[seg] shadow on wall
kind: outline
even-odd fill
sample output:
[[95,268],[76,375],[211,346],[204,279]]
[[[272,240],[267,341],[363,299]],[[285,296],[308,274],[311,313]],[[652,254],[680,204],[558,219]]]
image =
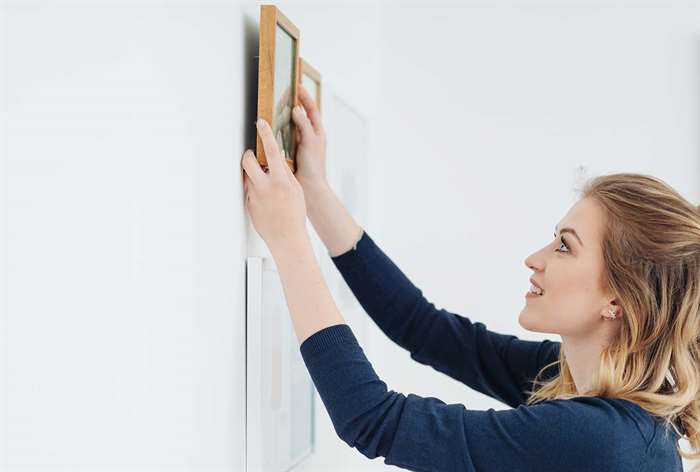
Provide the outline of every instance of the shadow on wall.
[[241,153],[246,149],[256,150],[256,130],[254,124],[257,118],[258,67],[259,61],[258,55],[259,51],[259,27],[257,19],[251,17],[246,14],[242,14],[243,26],[242,30],[243,34],[243,69],[244,73],[243,84],[244,115],[243,118],[243,138],[244,148]]

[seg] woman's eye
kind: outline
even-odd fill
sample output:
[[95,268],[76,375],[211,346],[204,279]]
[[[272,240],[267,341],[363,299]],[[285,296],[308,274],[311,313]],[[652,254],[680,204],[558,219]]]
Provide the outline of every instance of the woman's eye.
[[[563,236],[560,237],[561,243],[558,249],[555,249],[555,251],[564,252],[570,252],[569,249],[569,248],[565,241]],[[561,251],[561,247],[563,246],[566,247],[567,250],[565,251]]]

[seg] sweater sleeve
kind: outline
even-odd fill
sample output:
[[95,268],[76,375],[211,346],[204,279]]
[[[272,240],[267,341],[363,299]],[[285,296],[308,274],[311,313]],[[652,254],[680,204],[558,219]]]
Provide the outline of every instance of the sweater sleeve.
[[[447,375],[482,393],[513,407],[525,402],[533,380],[542,368],[558,359],[560,342],[522,340],[513,335],[501,334],[487,329],[484,324],[446,310],[436,308],[376,244],[365,230],[354,247],[341,255],[330,257],[360,304],[382,331],[394,342],[409,352],[412,359]],[[548,378],[558,372],[559,365],[555,364],[544,372],[543,378]]]
[[437,398],[399,393],[388,389],[385,383],[379,379],[347,323],[323,328],[305,340],[300,347],[302,357],[339,437],[368,458],[385,457],[384,463],[416,471],[499,471],[510,470],[527,471],[560,470],[574,471],[617,470],[614,434],[614,414],[601,398],[581,397],[571,400],[556,400],[499,411],[491,409],[485,411],[469,410],[460,404],[446,404]]

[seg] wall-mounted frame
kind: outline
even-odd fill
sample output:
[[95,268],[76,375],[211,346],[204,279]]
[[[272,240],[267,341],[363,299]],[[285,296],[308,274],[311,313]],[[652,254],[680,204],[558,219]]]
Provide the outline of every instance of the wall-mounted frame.
[[[275,5],[260,5],[258,92],[258,119],[263,118],[271,125],[274,134],[292,172],[296,172],[296,143],[291,109],[298,104],[297,86],[299,79],[299,60],[300,38],[299,30]],[[267,170],[267,159],[259,134],[256,140],[256,156],[262,168]]]
[[321,103],[321,98],[322,94],[321,89],[322,84],[320,72],[309,64],[304,58],[300,58],[301,79],[303,87],[309,91],[314,98],[318,110],[322,110]]
[[315,387],[301,355],[300,348],[294,329],[276,264],[273,258],[247,257],[246,263],[246,472],[289,472],[315,452]]

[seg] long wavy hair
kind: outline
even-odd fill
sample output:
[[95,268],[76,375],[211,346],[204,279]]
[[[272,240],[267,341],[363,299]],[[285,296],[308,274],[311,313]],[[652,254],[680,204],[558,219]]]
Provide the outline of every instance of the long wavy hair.
[[[618,300],[622,316],[613,340],[602,352],[591,390],[583,394],[619,398],[634,402],[653,415],[663,419],[664,427],[672,427],[688,440],[695,452],[684,452],[677,445],[678,454],[687,459],[700,459],[700,208],[687,200],[662,180],[646,175],[630,173],[599,175],[586,181],[581,192],[583,198],[590,197],[602,206],[606,215],[602,244],[604,263],[601,285],[607,286]],[[527,405],[554,399],[569,399],[579,396],[563,348],[558,360],[542,368],[533,381],[533,391],[529,391]],[[541,382],[546,369],[557,364],[559,368],[557,374]]]

